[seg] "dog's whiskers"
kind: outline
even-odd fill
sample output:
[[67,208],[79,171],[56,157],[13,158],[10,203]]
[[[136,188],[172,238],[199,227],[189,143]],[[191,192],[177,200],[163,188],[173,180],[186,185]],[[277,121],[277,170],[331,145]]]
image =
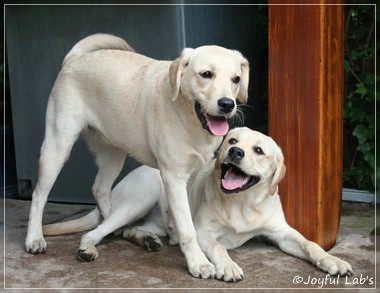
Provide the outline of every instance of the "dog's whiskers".
[[232,119],[232,123],[237,125],[238,126],[242,126],[244,125],[245,115],[242,108],[243,106],[244,105],[240,105],[237,107],[237,111],[235,115]]

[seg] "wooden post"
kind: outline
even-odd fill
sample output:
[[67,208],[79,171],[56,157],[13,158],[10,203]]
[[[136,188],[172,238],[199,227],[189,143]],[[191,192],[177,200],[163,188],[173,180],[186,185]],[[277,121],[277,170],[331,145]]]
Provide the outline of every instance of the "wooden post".
[[[284,153],[287,173],[279,188],[287,222],[310,240],[316,242],[324,248],[329,249],[335,244],[339,227],[342,187],[343,117],[343,71],[344,5],[329,5],[270,5],[269,10],[269,133],[280,145]],[[285,1],[271,0],[269,4],[283,4]],[[304,1],[291,1],[291,3],[301,3]]]

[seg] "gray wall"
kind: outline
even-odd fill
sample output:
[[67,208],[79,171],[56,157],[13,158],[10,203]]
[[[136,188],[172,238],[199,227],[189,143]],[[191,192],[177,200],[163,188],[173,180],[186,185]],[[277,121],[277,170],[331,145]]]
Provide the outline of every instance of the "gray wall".
[[[35,185],[37,177],[39,150],[43,139],[46,107],[48,97],[64,57],[74,44],[87,35],[99,32],[114,34],[127,40],[137,52],[159,59],[175,59],[184,46],[193,47],[205,44],[216,44],[239,50],[254,64],[253,59],[255,32],[253,22],[256,6],[155,6],[124,5],[118,6],[106,5],[20,6],[7,5],[5,9],[6,41],[9,69],[17,174],[19,185],[20,197],[29,198]],[[94,202],[90,191],[96,172],[96,167],[92,156],[83,142],[79,141],[74,147],[69,160],[64,167],[53,188],[49,200],[69,202]],[[134,160],[128,159],[121,176],[138,165]],[[255,112],[246,112],[248,124],[254,122]],[[254,80],[254,72],[250,78]],[[30,182],[30,186],[23,183]]]

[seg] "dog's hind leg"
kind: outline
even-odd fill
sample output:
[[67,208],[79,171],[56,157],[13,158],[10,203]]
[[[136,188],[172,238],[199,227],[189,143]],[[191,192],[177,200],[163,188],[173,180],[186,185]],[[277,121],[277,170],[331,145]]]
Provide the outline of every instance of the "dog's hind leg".
[[[79,261],[89,262],[95,260],[98,256],[98,252],[96,246],[104,237],[118,229],[130,223],[135,221],[144,215],[145,212],[154,205],[154,202],[145,202],[140,200],[142,206],[137,206],[134,204],[140,204],[134,200],[136,199],[140,199],[140,194],[134,194],[135,199],[130,198],[132,202],[130,206],[128,201],[128,205],[122,205],[117,209],[112,211],[108,218],[107,218],[95,229],[83,235],[81,239],[80,247],[78,249],[77,254]],[[153,236],[154,239],[158,238]]]
[[56,105],[54,101],[50,101],[46,117],[46,129],[45,136],[40,155],[38,180],[32,196],[32,202],[29,217],[28,230],[25,243],[27,252],[36,254],[45,252],[47,245],[43,236],[42,225],[43,211],[46,204],[49,193],[64,163],[67,159],[73,146],[81,131],[82,127],[75,119],[66,119],[67,112],[63,111],[57,114],[55,111]]
[[104,220],[97,228],[83,235],[81,239],[80,247],[78,249],[77,254],[79,261],[89,262],[95,260],[98,256],[98,252],[96,246],[104,237],[111,233],[120,228],[130,221],[130,216],[131,212],[126,209],[120,208],[115,210],[110,213],[109,217]]
[[97,154],[96,159],[98,167],[98,172],[96,176],[95,181],[92,188],[92,191],[97,203],[97,205],[102,214],[103,218],[108,218],[111,208],[111,202],[110,197],[112,185],[120,173],[123,166],[126,157],[126,153],[118,149],[114,148],[110,148],[100,154]]
[[142,221],[141,225],[137,224],[131,227],[127,227],[123,232],[123,238],[133,243],[146,249],[151,252],[156,252],[162,247],[162,243],[159,237],[167,236],[166,226],[161,215],[160,209],[157,204],[150,212]]
[[156,179],[160,179],[158,170],[143,166],[133,171],[127,176],[113,189],[111,198],[112,202],[111,213],[97,228],[89,232],[82,237],[80,246],[78,250],[78,258],[82,261],[91,261],[97,258],[98,254],[96,246],[105,236],[126,225],[128,225],[144,217],[155,205],[162,192],[161,183]]
[[92,192],[95,198],[98,207],[104,219],[108,217],[111,209],[111,189],[114,182],[120,173],[125,161],[126,155],[124,151],[113,146],[107,143],[96,130],[89,130],[84,133],[84,137],[91,151],[95,154],[98,171],[92,188]]
[[133,227],[132,229],[128,229],[124,230],[123,234],[123,238],[143,248],[145,248],[150,252],[155,252],[159,251],[162,246],[162,242],[161,241],[158,237],[159,236],[155,234],[148,230],[145,230],[146,227],[142,226],[144,227]]

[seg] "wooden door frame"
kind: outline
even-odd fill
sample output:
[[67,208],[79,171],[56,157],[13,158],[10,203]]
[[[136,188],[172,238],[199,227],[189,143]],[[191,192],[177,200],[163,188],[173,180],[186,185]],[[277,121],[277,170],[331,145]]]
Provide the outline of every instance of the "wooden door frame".
[[269,13],[269,134],[278,142],[284,153],[288,172],[280,186],[280,193],[287,222],[309,239],[316,242],[326,249],[331,248],[336,242],[339,225],[342,190],[343,152],[343,83],[344,5],[324,5],[324,1],[315,1],[320,5],[301,5],[310,1],[290,1],[300,5],[272,5],[283,4],[287,1],[270,0]]

